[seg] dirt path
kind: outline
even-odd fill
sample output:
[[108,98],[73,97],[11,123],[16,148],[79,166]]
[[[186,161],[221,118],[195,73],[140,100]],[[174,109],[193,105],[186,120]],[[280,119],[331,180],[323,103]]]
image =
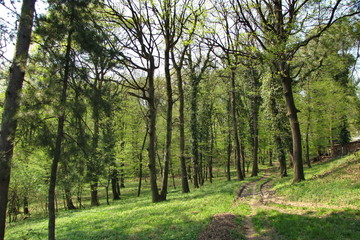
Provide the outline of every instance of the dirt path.
[[[242,222],[241,228],[239,228],[239,225],[235,223],[236,216],[231,213],[226,213],[218,214],[214,216],[211,222],[206,229],[201,235],[199,240],[223,240],[240,239],[235,236],[243,236],[248,240],[275,240],[279,238],[276,235],[274,230],[269,228],[263,234],[259,235],[256,231],[254,225],[251,218],[257,214],[257,210],[263,203],[266,196],[271,196],[272,194],[270,188],[264,188],[265,184],[269,183],[270,181],[271,172],[269,171],[261,178],[251,182],[245,184],[239,189],[236,201],[244,201],[248,203],[251,208],[251,212]],[[269,184],[265,186],[270,186]]]
[[264,188],[265,184],[269,183],[272,180],[270,179],[271,173],[266,171],[265,176],[257,180],[251,182],[243,186],[240,190],[238,194],[238,201],[244,201],[248,202],[251,208],[251,214],[247,215],[244,221],[242,226],[244,235],[247,240],[274,240],[278,239],[274,230],[270,228],[265,229],[265,230],[262,234],[258,234],[253,223],[252,218],[257,214],[259,207],[263,205],[265,196],[269,196],[271,194],[269,188]]

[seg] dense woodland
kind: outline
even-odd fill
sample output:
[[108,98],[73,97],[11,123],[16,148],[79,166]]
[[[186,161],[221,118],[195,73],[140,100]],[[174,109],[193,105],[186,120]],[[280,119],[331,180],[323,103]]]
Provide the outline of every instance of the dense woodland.
[[[21,13],[16,24],[9,26],[9,18],[1,15],[1,53],[11,44],[10,39],[17,39],[15,58],[11,61],[1,54],[1,93],[2,118],[0,147],[1,155],[0,178],[0,239],[4,238],[5,222],[20,212],[26,214],[44,212],[49,213],[49,239],[55,239],[55,202],[65,200],[65,209],[72,209],[100,205],[98,189],[106,189],[106,202],[121,199],[121,189],[126,187],[128,181],[138,181],[138,197],[144,180],[150,182],[152,203],[167,200],[169,188],[181,179],[182,192],[187,193],[206,184],[211,184],[216,172],[227,175],[227,180],[241,180],[250,176],[257,176],[260,164],[279,166],[279,175],[286,178],[289,171],[294,171],[292,182],[297,183],[306,179],[303,168],[311,166],[311,162],[329,153],[328,149],[337,144],[345,144],[360,133],[359,73],[357,67],[360,45],[359,2],[351,0],[322,1],[302,0],[225,0],[105,0],[101,1],[83,0],[70,1],[47,0],[44,14],[35,14],[35,0],[23,0]],[[2,5],[11,10],[13,5],[6,1],[0,1]],[[46,4],[38,0],[36,5]],[[81,200],[90,199],[89,203]]]

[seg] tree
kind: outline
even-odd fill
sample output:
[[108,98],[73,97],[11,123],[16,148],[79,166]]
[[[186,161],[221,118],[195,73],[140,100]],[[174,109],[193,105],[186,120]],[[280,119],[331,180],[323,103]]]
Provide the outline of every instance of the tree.
[[[125,39],[120,39],[118,35],[114,32],[113,36],[121,47],[126,50],[125,53],[119,51],[119,58],[123,63],[127,71],[126,75],[120,73],[120,76],[125,80],[128,87],[141,93],[131,92],[130,94],[145,100],[149,109],[148,119],[149,123],[149,145],[148,150],[149,160],[150,178],[152,197],[152,202],[157,202],[162,201],[161,195],[159,194],[157,182],[157,172],[156,165],[157,149],[156,145],[157,141],[156,130],[157,108],[157,103],[155,83],[155,71],[159,66],[159,55],[158,40],[159,32],[154,27],[154,21],[156,17],[152,11],[152,6],[151,1],[136,2],[131,0],[124,0],[123,5],[127,12],[119,12],[116,6],[110,0],[107,4],[108,9],[107,13],[118,26]],[[137,55],[136,59],[126,55],[126,53]],[[141,71],[145,76],[141,78]],[[134,76],[138,73],[138,79]],[[142,78],[144,81],[140,82]]]
[[7,206],[9,186],[10,181],[11,163],[13,154],[17,124],[16,113],[18,112],[20,104],[20,95],[24,80],[29,48],[31,39],[32,28],[35,9],[35,4],[36,0],[23,0],[15,50],[15,55],[10,70],[9,81],[6,93],[4,108],[2,116],[0,144],[0,151],[1,155],[0,164],[0,239],[4,239],[5,233],[6,212]]
[[55,144],[53,155],[53,159],[51,167],[50,180],[49,192],[48,199],[49,219],[48,230],[48,240],[55,240],[55,191],[58,165],[61,158],[62,146],[64,136],[65,110],[67,99],[68,84],[70,76],[71,60],[72,36],[74,32],[73,26],[75,15],[74,8],[76,7],[71,3],[70,10],[70,17],[69,28],[67,33],[66,48],[64,60],[64,64],[61,95],[59,101],[61,108],[58,118],[57,134]]
[[[211,62],[211,48],[207,49],[207,53],[204,57],[202,54],[202,43],[200,42],[197,49],[195,46],[190,47],[187,53],[188,66],[190,74],[190,84],[191,88],[190,105],[191,116],[190,123],[191,134],[192,150],[193,177],[193,183],[195,188],[199,188],[200,173],[201,169],[199,163],[199,141],[198,118],[198,98],[199,86],[200,82],[204,77],[208,68],[212,65]],[[199,55],[194,60],[194,53],[192,52],[197,52]]]
[[[289,1],[278,0],[274,1],[237,0],[238,16],[246,31],[249,34],[255,39],[265,52],[266,59],[271,67],[273,74],[281,79],[281,83],[283,91],[292,134],[294,165],[294,177],[293,182],[298,182],[305,179],[303,170],[302,149],[300,126],[298,116],[298,109],[296,108],[293,93],[293,86],[294,76],[292,70],[291,62],[298,50],[314,39],[320,36],[333,24],[341,18],[352,16],[360,13],[354,2],[350,1],[338,0],[334,2],[325,2],[300,1],[295,0]],[[314,22],[318,24],[316,28],[311,27]],[[313,15],[307,16],[309,11],[313,11]]]

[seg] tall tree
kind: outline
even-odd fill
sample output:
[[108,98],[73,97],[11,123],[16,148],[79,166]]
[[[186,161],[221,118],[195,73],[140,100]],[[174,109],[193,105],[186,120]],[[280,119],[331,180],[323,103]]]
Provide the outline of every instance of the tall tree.
[[[157,170],[156,166],[157,148],[156,124],[157,116],[157,102],[155,82],[155,71],[159,66],[159,49],[158,44],[159,31],[154,27],[156,18],[152,8],[152,2],[147,0],[138,2],[131,0],[122,1],[124,11],[119,10],[115,3],[111,1],[107,1],[107,14],[112,18],[112,22],[116,23],[121,33],[121,38],[115,31],[109,30],[114,33],[113,36],[117,42],[125,51],[118,52],[118,58],[122,61],[125,66],[126,73],[118,73],[126,82],[126,86],[134,90],[130,94],[145,100],[149,109],[148,119],[149,125],[149,145],[148,149],[150,177],[150,183],[153,202],[158,202],[162,200],[161,196],[159,193],[157,181]],[[134,58],[130,57],[133,55],[137,56]],[[144,78],[139,77],[144,75]],[[125,39],[122,38],[124,35]]]
[[[292,70],[291,62],[296,52],[312,40],[320,36],[334,23],[339,19],[358,14],[359,10],[354,1],[338,0],[334,2],[323,2],[303,1],[293,0],[289,1],[279,0],[272,1],[264,0],[260,1],[254,0],[236,0],[238,17],[248,33],[253,36],[266,53],[267,60],[271,66],[273,72],[281,81],[284,96],[292,134],[292,151],[294,159],[294,176],[293,181],[298,182],[305,179],[303,168],[302,149],[300,126],[298,116],[298,110],[296,107],[293,94],[293,85],[294,77]],[[312,27],[314,23],[318,23],[316,28]],[[315,13],[311,15],[307,14],[310,11]]]
[[1,126],[0,137],[0,151],[1,155],[0,164],[0,239],[4,239],[5,233],[6,214],[8,198],[9,185],[10,181],[11,163],[13,154],[17,124],[16,115],[19,109],[21,92],[24,80],[29,48],[30,44],[35,8],[35,4],[36,0],[23,0],[22,5],[19,26],[17,36],[17,40],[15,48],[15,55],[10,69],[9,82],[7,87]]
[[57,175],[57,169],[61,158],[62,146],[64,135],[64,129],[66,109],[65,108],[67,100],[68,90],[68,84],[70,76],[71,60],[72,39],[74,31],[73,25],[75,14],[74,10],[75,6],[71,3],[70,10],[70,19],[68,33],[67,31],[66,50],[64,60],[63,77],[61,81],[62,83],[62,88],[60,97],[59,102],[60,106],[60,110],[58,118],[57,130],[57,134],[56,138],[54,151],[53,156],[53,160],[51,166],[50,181],[48,197],[49,222],[48,225],[48,240],[55,240],[55,191]]
[[[205,57],[202,52],[202,44],[200,41],[198,44],[198,48],[190,47],[187,53],[188,66],[190,73],[190,84],[191,88],[190,107],[191,116],[190,123],[191,134],[192,152],[193,178],[193,183],[195,188],[199,188],[200,172],[201,171],[199,163],[199,140],[198,117],[198,99],[199,85],[201,81],[204,77],[208,69],[211,65],[211,48],[208,49]],[[194,54],[197,50],[198,55],[194,58]]]

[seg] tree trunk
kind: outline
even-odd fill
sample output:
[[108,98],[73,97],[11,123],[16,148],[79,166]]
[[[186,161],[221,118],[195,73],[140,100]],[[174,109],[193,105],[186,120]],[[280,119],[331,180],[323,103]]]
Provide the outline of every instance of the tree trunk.
[[227,105],[227,110],[228,116],[227,123],[228,127],[227,148],[227,181],[231,181],[231,174],[230,170],[231,164],[232,143],[231,138],[231,116],[231,97],[229,94],[229,97]]
[[290,76],[290,66],[286,63],[282,62],[281,69],[284,74],[281,79],[283,88],[288,115],[291,129],[293,148],[292,150],[294,167],[294,173],[293,182],[299,182],[305,179],[303,167],[302,152],[301,134],[300,130],[300,126],[297,114],[298,110],[296,109],[294,100],[293,95],[292,84],[292,80]]
[[23,209],[24,215],[25,215],[29,216],[30,214],[29,207],[29,203],[28,198],[26,195],[23,199]]
[[168,184],[169,169],[169,165],[171,160],[171,154],[172,132],[172,116],[173,106],[172,87],[170,69],[170,59],[169,32],[168,34],[169,28],[165,29],[167,33],[165,39],[165,45],[166,45],[164,58],[165,62],[165,67],[164,65],[165,71],[166,86],[167,96],[167,106],[166,129],[166,145],[165,154],[164,171],[162,187],[160,195],[162,200],[166,200]]
[[90,185],[91,193],[91,206],[99,206],[100,204],[98,198],[98,182],[97,180]]
[[115,168],[111,170],[111,185],[113,197],[113,200],[120,200],[121,198],[121,194],[118,188],[119,183],[118,172],[116,168],[114,167]]
[[227,181],[231,181],[231,174],[230,170],[231,162],[231,154],[232,150],[231,137],[230,132],[229,130],[228,138],[227,155]]
[[258,158],[259,132],[258,125],[259,105],[259,95],[258,97],[259,81],[258,77],[256,74],[254,69],[250,69],[251,73],[252,83],[252,92],[253,90],[254,94],[252,97],[252,107],[251,111],[252,113],[252,117],[251,122],[252,122],[251,126],[252,130],[252,143],[253,159],[253,163],[251,176],[257,176],[258,174]]
[[64,189],[65,193],[66,208],[69,210],[73,210],[76,209],[75,205],[73,204],[71,191],[70,190],[70,186],[69,188],[68,183],[65,183]]
[[286,177],[287,175],[286,157],[284,147],[280,136],[278,135],[277,135],[273,138],[275,139],[275,143],[278,157],[280,165],[280,176],[282,177]]
[[242,170],[241,165],[241,150],[239,138],[238,133],[237,119],[236,106],[236,96],[235,77],[235,72],[234,68],[231,72],[231,99],[232,105],[231,103],[232,111],[233,133],[234,135],[235,150],[236,154],[235,155],[235,160],[237,171],[237,180],[242,180],[244,179]]
[[147,137],[148,133],[148,126],[146,129],[146,133],[145,133],[141,149],[139,155],[139,176],[138,191],[137,196],[139,197],[140,195],[142,182],[143,172],[143,150],[144,150]]
[[194,79],[194,75],[190,81],[191,85],[191,118],[190,123],[191,127],[192,147],[192,153],[193,175],[193,183],[195,188],[199,188],[199,162],[198,141],[198,136],[197,115],[197,100],[198,86],[197,79]]
[[53,161],[51,167],[50,179],[50,183],[48,195],[48,209],[49,213],[48,234],[48,240],[55,240],[55,192],[57,173],[58,164],[61,158],[62,143],[64,136],[65,110],[66,112],[65,105],[66,107],[67,96],[68,82],[70,75],[70,69],[72,37],[73,31],[72,27],[73,21],[73,15],[72,13],[70,24],[71,29],[70,29],[68,34],[66,51],[65,56],[65,64],[63,84],[62,88],[62,92],[59,103],[62,108],[60,116],[58,118],[58,123],[57,134],[54,152],[54,156]]
[[[124,165],[123,159],[120,165],[120,186],[121,188],[125,188],[125,180],[124,173],[124,169],[125,163]],[[118,192],[120,192],[119,190]]]
[[150,181],[151,190],[152,196],[152,202],[157,202],[161,201],[161,199],[158,190],[157,179],[156,158],[157,154],[156,145],[157,140],[156,133],[156,117],[157,113],[156,104],[155,90],[154,79],[154,72],[155,66],[153,57],[151,57],[150,62],[150,66],[148,72],[148,82],[149,86],[148,90],[149,96],[148,95],[149,113],[149,148],[148,153],[149,159]]
[[178,81],[179,101],[179,117],[180,125],[179,123],[180,139],[180,163],[181,171],[182,189],[182,193],[186,193],[190,192],[188,181],[186,165],[185,150],[185,129],[184,108],[185,103],[184,97],[183,84],[181,68],[176,68],[177,79]]
[[311,168],[310,155],[309,144],[309,140],[310,124],[310,109],[308,109],[307,123],[305,139],[306,149],[306,162],[308,167]]
[[210,154],[208,166],[209,176],[210,183],[212,183],[213,173],[213,157],[214,141],[215,143],[214,137],[215,139],[214,135],[214,131],[216,131],[213,129],[213,125],[211,122],[210,132],[210,136],[211,140],[210,145]]
[[17,125],[16,115],[19,109],[21,91],[23,84],[28,56],[28,52],[30,44],[35,6],[35,0],[23,0],[15,50],[15,55],[10,70],[9,82],[7,87],[4,106],[2,116],[0,143],[0,150],[1,154],[0,165],[0,240],[4,239],[8,196],[11,168],[11,164],[13,153],[16,129]]

